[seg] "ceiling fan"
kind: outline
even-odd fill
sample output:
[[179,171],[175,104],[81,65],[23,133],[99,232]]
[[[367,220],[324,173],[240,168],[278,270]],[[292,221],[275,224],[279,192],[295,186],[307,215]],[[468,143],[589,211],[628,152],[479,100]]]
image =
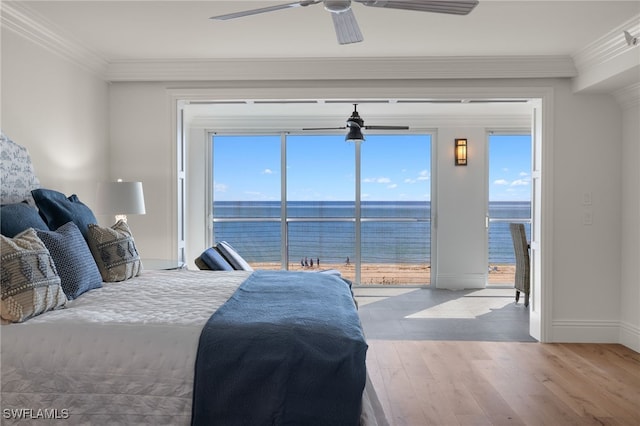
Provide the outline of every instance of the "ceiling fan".
[[349,130],[345,138],[346,141],[364,141],[365,139],[362,133],[362,129],[383,130],[409,130],[409,126],[379,126],[381,125],[373,126],[372,125],[366,126],[364,125],[364,121],[360,116],[357,110],[357,104],[354,104],[354,110],[346,122],[346,126],[330,128],[302,128],[307,131],[316,130],[330,130],[349,129]]
[[[301,0],[300,1],[238,12],[216,16],[209,18],[216,20],[226,20],[274,11],[297,7],[303,7],[323,3],[325,9],[331,13],[337,37],[339,44],[349,44],[363,41],[363,37],[351,7],[352,0]],[[472,11],[478,3],[478,0],[452,0],[448,1],[440,0],[353,0],[366,6],[414,11],[430,12],[461,15],[466,15]]]

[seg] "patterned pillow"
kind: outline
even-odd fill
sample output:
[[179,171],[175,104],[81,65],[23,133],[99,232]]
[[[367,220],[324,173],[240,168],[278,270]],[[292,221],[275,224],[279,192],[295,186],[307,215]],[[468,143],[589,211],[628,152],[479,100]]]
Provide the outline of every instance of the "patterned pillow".
[[0,186],[0,204],[6,204],[19,203],[26,199],[31,205],[35,205],[33,198],[32,200],[31,190],[40,187],[40,183],[34,171],[28,150],[24,147],[17,144],[0,132],[0,181],[3,183]]
[[49,251],[59,273],[62,287],[68,299],[73,300],[85,292],[102,286],[102,279],[99,270],[87,244],[75,223],[69,222],[54,231],[37,231],[38,237],[42,240]]
[[97,223],[96,218],[90,208],[80,201],[77,195],[73,194],[67,198],[64,194],[54,190],[41,188],[32,191],[33,197],[39,210],[40,214],[50,229],[57,229],[71,220],[77,225],[86,241],[88,225]]
[[13,238],[1,236],[0,246],[2,255],[0,259],[1,279],[2,287],[1,294],[0,315],[3,320],[11,322],[21,322],[50,310],[65,306],[67,299],[61,287],[61,281],[49,252],[42,241],[38,237],[35,230],[28,229]]
[[103,281],[108,282],[123,281],[138,275],[142,272],[143,268],[131,231],[126,222],[119,220],[116,224],[109,228],[101,227],[92,223],[88,227],[88,243],[94,258],[100,271]]
[[22,232],[29,228],[45,230],[49,230],[48,226],[44,222],[35,208],[31,206],[26,202],[4,205],[0,207],[0,233],[5,236],[12,238]]

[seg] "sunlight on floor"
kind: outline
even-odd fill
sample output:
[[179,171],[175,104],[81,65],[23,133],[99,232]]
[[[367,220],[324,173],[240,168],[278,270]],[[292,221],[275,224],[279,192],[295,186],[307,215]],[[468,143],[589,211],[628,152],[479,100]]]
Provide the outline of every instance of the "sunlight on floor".
[[368,304],[380,301],[392,297],[408,293],[416,290],[416,288],[393,288],[371,287],[354,287],[353,291],[359,306],[364,306]]
[[501,309],[514,302],[514,289],[483,289],[465,295],[461,297],[435,306],[407,316],[405,318],[413,319],[436,318],[461,319],[472,319],[491,312],[492,310]]

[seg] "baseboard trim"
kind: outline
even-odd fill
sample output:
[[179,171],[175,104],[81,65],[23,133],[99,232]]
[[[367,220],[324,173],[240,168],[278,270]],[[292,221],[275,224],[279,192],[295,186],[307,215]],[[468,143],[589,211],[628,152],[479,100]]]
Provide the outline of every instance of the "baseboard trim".
[[589,320],[555,320],[552,324],[552,342],[581,343],[619,343],[635,351],[640,352],[640,328],[631,324],[619,321],[611,320],[603,320],[599,321]]
[[436,288],[443,289],[457,290],[468,289],[477,289],[486,287],[486,274],[478,273],[471,273],[469,274],[438,274],[436,282]]
[[640,353],[640,327],[623,321],[621,321],[619,326],[620,332],[619,331],[620,336],[619,343],[635,351]]

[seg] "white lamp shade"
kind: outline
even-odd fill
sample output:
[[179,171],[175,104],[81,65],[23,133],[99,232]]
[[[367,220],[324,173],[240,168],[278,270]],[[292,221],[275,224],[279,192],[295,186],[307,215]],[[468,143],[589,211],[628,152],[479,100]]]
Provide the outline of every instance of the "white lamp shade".
[[145,207],[142,182],[120,182],[102,182],[98,184],[97,195],[97,211],[101,214],[125,215],[130,214],[146,214]]

